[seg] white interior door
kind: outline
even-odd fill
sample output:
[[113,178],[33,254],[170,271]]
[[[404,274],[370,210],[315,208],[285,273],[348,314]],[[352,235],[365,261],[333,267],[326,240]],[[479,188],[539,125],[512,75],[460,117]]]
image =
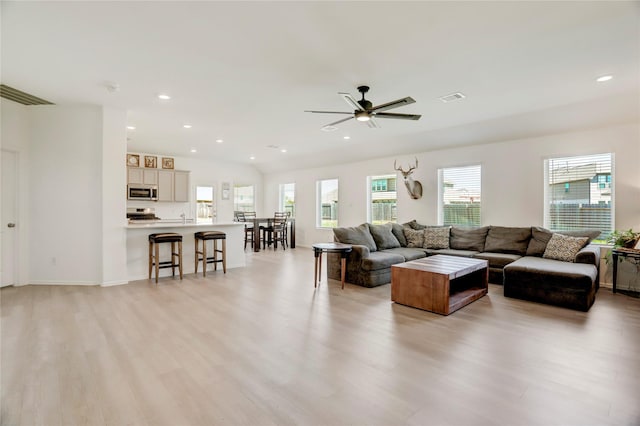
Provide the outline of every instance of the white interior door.
[[1,236],[1,248],[2,266],[0,287],[16,284],[17,278],[17,267],[18,255],[17,244],[18,240],[17,217],[17,193],[16,189],[17,183],[17,153],[10,151],[2,150],[1,155],[2,162],[1,173],[1,218],[0,216],[1,226],[0,230]]

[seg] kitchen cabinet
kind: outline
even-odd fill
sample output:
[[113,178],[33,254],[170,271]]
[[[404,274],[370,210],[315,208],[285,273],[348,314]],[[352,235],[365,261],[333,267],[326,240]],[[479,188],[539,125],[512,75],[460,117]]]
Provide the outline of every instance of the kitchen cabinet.
[[141,168],[130,167],[127,169],[128,173],[127,182],[129,185],[133,184],[158,185],[158,170]]
[[190,171],[158,170],[158,201],[173,202],[189,202],[189,181]]

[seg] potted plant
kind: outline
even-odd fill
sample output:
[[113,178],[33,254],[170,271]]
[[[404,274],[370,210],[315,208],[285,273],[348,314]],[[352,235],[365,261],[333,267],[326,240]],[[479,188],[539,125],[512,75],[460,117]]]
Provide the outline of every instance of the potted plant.
[[633,248],[640,237],[640,232],[635,232],[631,229],[623,231],[614,230],[611,234],[608,240],[609,243],[613,244],[614,248]]

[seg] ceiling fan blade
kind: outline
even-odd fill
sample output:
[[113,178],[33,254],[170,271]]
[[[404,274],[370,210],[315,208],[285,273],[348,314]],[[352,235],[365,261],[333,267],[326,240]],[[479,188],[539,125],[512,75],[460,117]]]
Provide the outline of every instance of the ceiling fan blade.
[[338,94],[352,107],[356,110],[363,111],[364,109],[349,93],[345,93],[339,92]]
[[388,113],[376,113],[373,115],[377,118],[403,119],[404,120],[419,120],[421,117],[421,115],[410,114]]
[[381,127],[377,121],[372,117],[371,117],[369,121],[366,122],[369,127],[372,128],[379,128]]
[[303,111],[306,112],[314,113],[333,114],[347,114],[351,115],[354,113],[350,112],[343,112],[329,111],[325,111],[307,110]]
[[374,112],[378,112],[387,110],[415,103],[414,99],[410,97],[404,97],[406,98],[396,100],[391,102],[380,105],[374,107],[369,111]]
[[333,126],[340,123],[350,120],[354,118],[352,115],[351,117],[350,117],[330,123],[322,127],[326,127]]

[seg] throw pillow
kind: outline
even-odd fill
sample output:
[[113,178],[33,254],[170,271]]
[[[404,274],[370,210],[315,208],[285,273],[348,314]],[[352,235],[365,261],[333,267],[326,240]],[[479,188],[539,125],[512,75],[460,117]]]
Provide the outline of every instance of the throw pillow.
[[526,253],[531,237],[531,227],[509,227],[491,226],[486,238],[484,248],[484,252],[502,253],[523,255]]
[[375,252],[377,248],[374,240],[369,230],[369,227],[367,223],[363,223],[357,227],[353,227],[333,228],[334,235],[338,242],[344,243],[346,244],[361,245],[368,247],[370,252]]
[[370,232],[376,244],[378,250],[390,249],[400,247],[401,245],[397,238],[396,238],[392,232],[392,223],[386,223],[388,224],[376,225],[370,224],[369,227]]
[[[535,256],[542,257],[549,241],[552,236],[553,232],[544,228],[535,226],[531,228],[532,232],[532,237],[527,248],[526,255],[529,256]],[[587,237],[588,239],[587,244],[589,244],[592,240],[600,235],[600,231],[596,230],[581,230],[577,231],[561,231],[560,234],[573,237]]]
[[399,242],[401,247],[406,247],[407,245],[407,241],[403,231],[403,226],[399,224],[393,222],[392,227],[392,232]]
[[426,225],[419,224],[416,220],[413,220],[402,225],[406,227],[408,227],[407,226],[414,230],[422,230],[426,228]]
[[424,231],[424,243],[423,248],[428,249],[449,249],[450,227],[435,227],[431,228],[426,228]]
[[546,247],[543,258],[558,260],[569,262],[575,262],[575,258],[577,254],[588,242],[589,238],[587,237],[573,237],[554,233],[551,237]]
[[406,226],[403,231],[407,241],[407,247],[414,248],[422,248],[424,244],[424,230],[414,230]]

